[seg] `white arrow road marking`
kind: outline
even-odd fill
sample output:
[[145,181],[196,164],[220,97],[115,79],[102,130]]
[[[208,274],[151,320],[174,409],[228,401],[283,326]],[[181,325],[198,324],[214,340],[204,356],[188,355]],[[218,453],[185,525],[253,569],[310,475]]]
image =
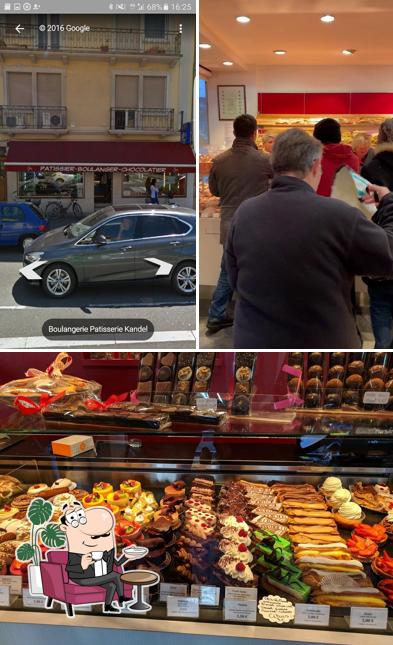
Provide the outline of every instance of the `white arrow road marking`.
[[155,275],[155,276],[168,275],[169,275],[172,269],[173,265],[164,261],[160,260],[156,258],[143,258],[147,261],[157,265],[159,267]]
[[27,279],[30,280],[40,280],[42,279],[40,275],[34,270],[43,265],[47,263],[46,261],[37,260],[32,263],[20,269],[19,273]]

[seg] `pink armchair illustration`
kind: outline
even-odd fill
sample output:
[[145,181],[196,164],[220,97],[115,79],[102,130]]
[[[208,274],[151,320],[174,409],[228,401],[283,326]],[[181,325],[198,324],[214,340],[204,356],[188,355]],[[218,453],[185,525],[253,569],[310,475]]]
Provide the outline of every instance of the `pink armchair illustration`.
[[[68,551],[48,551],[46,555],[47,560],[42,561],[40,565],[44,595],[47,596],[46,607],[50,608],[55,600],[65,606],[66,613],[70,617],[74,616],[73,606],[105,603],[105,588],[98,586],[82,586],[78,584],[70,579],[66,569],[68,558]],[[130,600],[132,597],[132,586],[128,584],[124,584],[124,596]],[[113,570],[121,574],[123,570],[121,566],[114,564]]]

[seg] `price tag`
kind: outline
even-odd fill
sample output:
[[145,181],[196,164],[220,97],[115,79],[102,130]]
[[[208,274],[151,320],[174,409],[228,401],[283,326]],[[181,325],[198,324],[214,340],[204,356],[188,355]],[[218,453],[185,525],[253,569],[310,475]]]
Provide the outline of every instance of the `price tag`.
[[191,587],[191,597],[195,597],[199,598],[199,604],[207,606],[218,606],[220,599],[220,587],[210,586],[196,585],[192,584]]
[[383,630],[387,630],[388,612],[388,608],[377,608],[371,609],[359,607],[351,607],[350,618],[350,629],[360,629]]
[[257,604],[256,600],[229,600],[225,597],[224,604],[224,621],[248,622],[253,623],[257,621]]
[[190,618],[199,618],[199,599],[194,597],[182,598],[183,597],[167,596],[167,617]]
[[18,596],[22,595],[22,576],[10,575],[2,575],[0,578],[0,586],[6,586],[10,587],[10,591],[11,595],[18,595]]
[[22,593],[23,595],[23,603],[24,607],[37,608],[45,608],[46,598],[43,596],[32,596],[27,588],[24,588]]
[[185,597],[187,596],[188,586],[187,584],[182,584],[160,583],[160,601],[166,603],[168,596]]
[[389,402],[389,398],[390,394],[387,390],[387,392],[368,391],[364,393],[363,403],[385,405]]
[[5,607],[9,607],[11,603],[10,594],[10,586],[0,586],[0,606]]
[[302,604],[300,603],[295,605],[295,624],[304,625],[321,626],[328,627],[330,618],[330,606],[326,605],[318,605]]
[[254,588],[225,587],[225,599],[230,600],[257,601],[258,593],[258,589]]
[[196,407],[198,411],[205,411],[209,410],[216,411],[218,403],[217,402],[217,398],[209,398],[199,397],[197,398],[196,399]]

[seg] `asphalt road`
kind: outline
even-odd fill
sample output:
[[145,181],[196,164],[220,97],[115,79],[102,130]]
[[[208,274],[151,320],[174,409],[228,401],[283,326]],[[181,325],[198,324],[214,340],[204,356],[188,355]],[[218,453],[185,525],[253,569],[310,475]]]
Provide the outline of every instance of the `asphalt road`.
[[[196,314],[195,301],[174,293],[167,281],[155,281],[118,285],[100,285],[79,287],[71,296],[63,300],[55,301],[44,294],[40,287],[30,285],[19,273],[22,263],[22,252],[16,249],[0,248],[0,349],[17,348],[30,348],[34,349],[75,347],[93,349],[97,348],[108,349],[112,346],[140,349],[145,347],[161,349],[174,348],[194,349],[196,345],[195,333],[196,325]],[[150,320],[154,326],[155,332],[150,341],[138,342],[122,341],[118,338],[102,341],[92,340],[48,341],[42,338],[42,324],[49,319],[61,319],[65,321],[72,318],[79,319],[85,323],[97,319],[131,319],[142,318]]]

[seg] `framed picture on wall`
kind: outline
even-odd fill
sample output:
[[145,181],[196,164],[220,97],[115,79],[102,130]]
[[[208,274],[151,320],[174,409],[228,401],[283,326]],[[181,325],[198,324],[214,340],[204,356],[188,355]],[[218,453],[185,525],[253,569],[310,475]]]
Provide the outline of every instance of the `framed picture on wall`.
[[246,113],[246,96],[245,85],[217,85],[218,99],[218,105],[219,121],[233,121],[238,116]]

